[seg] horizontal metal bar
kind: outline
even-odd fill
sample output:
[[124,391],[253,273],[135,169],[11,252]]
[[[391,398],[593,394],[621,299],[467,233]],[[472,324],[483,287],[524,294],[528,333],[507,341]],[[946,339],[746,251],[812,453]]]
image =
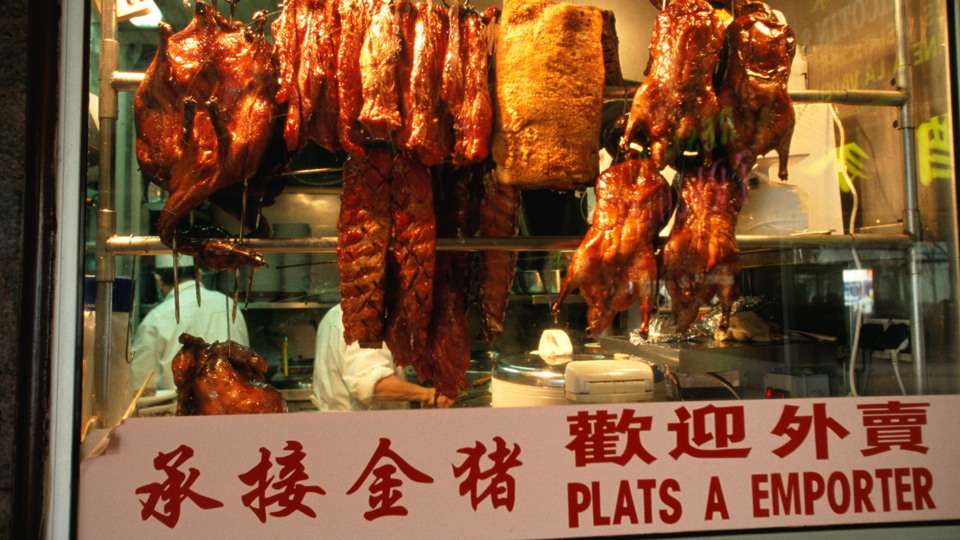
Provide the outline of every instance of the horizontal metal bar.
[[135,72],[128,72],[116,71],[111,74],[110,82],[113,88],[118,92],[124,91],[129,92],[135,92],[145,77],[145,73]]
[[[792,100],[797,103],[830,103],[852,105],[883,106],[899,106],[906,102],[907,96],[905,92],[899,91],[845,90],[830,91],[814,90],[789,90],[788,92]],[[616,86],[605,88],[604,101],[615,101],[625,99],[632,99],[639,87],[635,86]]]
[[[741,249],[823,247],[844,248],[882,248],[903,249],[913,245],[913,240],[907,235],[822,235],[759,236],[737,236]],[[437,238],[437,249],[443,251],[477,251],[490,250],[513,251],[556,251],[575,250],[583,239],[576,236],[522,236],[502,238]],[[247,239],[242,244],[257,252],[325,253],[336,252],[337,237],[317,238]],[[171,253],[170,248],[161,243],[157,236],[115,236],[107,240],[107,251],[114,255],[152,255]]]

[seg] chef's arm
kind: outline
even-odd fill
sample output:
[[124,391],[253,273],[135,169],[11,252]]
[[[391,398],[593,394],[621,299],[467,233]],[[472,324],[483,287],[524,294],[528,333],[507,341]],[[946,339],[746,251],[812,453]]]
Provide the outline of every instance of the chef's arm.
[[[423,407],[434,407],[435,389],[421,386],[405,381],[393,374],[379,380],[374,387],[374,392],[377,399],[391,401],[419,401]],[[453,404],[453,400],[439,394],[436,398],[436,407],[441,408],[448,408]]]

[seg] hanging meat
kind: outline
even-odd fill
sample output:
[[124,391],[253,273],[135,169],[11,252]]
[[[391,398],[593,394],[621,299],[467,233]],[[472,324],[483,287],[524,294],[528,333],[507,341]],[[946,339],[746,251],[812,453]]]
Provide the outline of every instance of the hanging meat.
[[344,165],[340,212],[337,224],[338,235],[337,252],[345,340],[350,344],[357,342],[364,348],[380,348],[383,338],[384,304],[387,274],[387,252],[391,238],[392,209],[390,181],[392,158],[385,150],[371,149],[365,157],[350,157]]
[[260,214],[261,200],[251,198],[247,188],[239,196],[213,197],[222,190],[238,184],[248,186],[255,193],[276,192],[266,185],[272,179],[263,172],[277,163],[268,163],[269,147],[278,115],[276,102],[277,74],[272,58],[272,47],[264,38],[265,12],[256,14],[253,30],[231,25],[213,9],[201,2],[196,2],[193,19],[185,29],[175,34],[169,25],[161,23],[159,47],[134,98],[137,158],[143,175],[171,193],[157,222],[158,233],[164,244],[183,254],[198,256],[212,269],[236,268],[244,265],[261,266],[263,257],[223,238],[211,239],[208,234],[224,238],[225,232],[191,231],[185,219],[201,202],[211,199],[233,215],[241,215],[246,208],[243,224],[255,224],[255,234],[268,234],[269,228]]
[[183,347],[174,358],[171,365],[178,396],[177,416],[234,414],[277,413],[287,412],[287,405],[281,393],[266,382],[264,377],[267,367],[265,359],[251,349],[232,341],[208,344],[200,338],[184,333],[178,338]]
[[277,94],[277,102],[288,107],[284,135],[288,152],[297,152],[304,148],[308,139],[333,152],[341,150],[338,138],[339,99],[336,74],[336,66],[340,27],[339,0],[285,0],[281,14],[271,26],[280,76],[280,88]]
[[[492,341],[502,334],[509,292],[513,284],[518,256],[516,251],[487,250],[480,253],[481,260],[477,301],[482,325],[477,339],[481,341]],[[513,237],[519,232],[519,221],[521,198],[521,192],[518,188],[498,182],[495,177],[496,172],[492,170],[483,175],[483,196],[479,211],[479,233],[483,238]]]
[[389,141],[393,133],[401,127],[402,123],[400,112],[397,66],[401,45],[395,4],[391,2],[382,2],[375,10],[371,18],[371,22],[364,39],[360,57],[362,85],[363,103],[358,120],[366,129],[369,136],[374,139]]
[[672,302],[678,333],[683,333],[696,318],[700,307],[706,305],[717,295],[722,308],[720,329],[726,329],[733,303],[739,295],[739,278],[742,267],[739,249],[735,234],[737,218],[744,201],[744,185],[739,176],[733,174],[727,160],[719,160],[711,166],[684,172],[680,182],[680,198],[672,231],[662,251],[661,277]]
[[709,162],[714,143],[719,107],[714,92],[712,78],[718,61],[723,40],[722,26],[712,6],[705,0],[674,0],[656,17],[650,49],[650,57],[644,81],[634,98],[621,145],[625,151],[635,139],[649,149],[652,158],[658,169],[674,163],[684,152],[698,147],[705,162]]
[[453,120],[447,107],[441,98],[442,76],[448,33],[448,23],[447,14],[440,5],[427,2],[414,4],[404,1],[397,6],[402,47],[398,65],[398,78],[400,82],[400,91],[402,126],[396,133],[394,139],[397,147],[416,157],[421,163],[429,166],[438,164],[450,155],[453,145],[452,125]]
[[772,150],[777,150],[779,157],[779,176],[783,181],[788,178],[787,160],[795,122],[795,113],[788,91],[788,82],[796,47],[794,33],[789,26],[780,22],[768,6],[759,2],[753,2],[743,7],[726,31],[725,46],[728,60],[725,77],[717,95],[721,110],[721,128],[726,140],[724,147],[736,171],[744,173],[753,168],[757,158]]
[[655,306],[658,278],[653,239],[666,222],[672,209],[672,191],[651,159],[630,159],[608,168],[598,179],[596,186],[597,202],[591,226],[572,258],[553,308],[554,312],[558,312],[566,296],[578,287],[588,306],[588,331],[591,336],[599,336],[612,322],[617,313],[627,309],[639,299],[642,317],[639,333],[646,335],[647,321]]
[[602,15],[600,9],[544,0],[505,0],[495,58],[495,113],[491,153],[496,164],[499,181],[525,189],[577,189],[593,183],[599,173],[599,149],[605,73],[602,40]]
[[366,146],[366,135],[359,119],[363,106],[363,81],[361,58],[365,36],[372,19],[374,8],[373,0],[341,0],[339,5],[340,27],[336,75],[338,83],[339,109],[338,131],[340,144],[350,156],[360,156],[364,154]]
[[449,31],[443,69],[441,96],[452,114],[454,135],[453,164],[460,165],[480,163],[489,153],[493,116],[492,103],[489,90],[488,47],[484,23],[480,15],[455,3],[448,11]]
[[403,154],[399,154],[394,158],[392,174],[393,228],[394,247],[390,259],[390,298],[386,328],[386,342],[400,365],[413,365],[418,368],[418,375],[425,379],[433,376],[425,374],[420,362],[414,361],[427,346],[428,334],[433,308],[436,227],[434,208],[432,175],[425,166]]

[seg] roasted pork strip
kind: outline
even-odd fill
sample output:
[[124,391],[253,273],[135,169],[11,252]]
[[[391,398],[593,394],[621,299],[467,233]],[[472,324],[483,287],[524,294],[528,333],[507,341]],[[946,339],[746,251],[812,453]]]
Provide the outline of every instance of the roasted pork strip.
[[401,127],[402,121],[399,108],[399,90],[397,76],[397,66],[401,45],[395,5],[391,2],[383,2],[375,11],[365,37],[360,57],[362,76],[363,106],[359,116],[359,121],[366,129],[371,138],[390,141],[393,133]]
[[591,226],[571,260],[553,309],[558,312],[566,296],[578,287],[588,306],[588,333],[596,338],[610,325],[618,312],[627,309],[639,299],[642,317],[639,333],[646,335],[647,321],[655,306],[658,278],[653,238],[664,225],[672,209],[672,191],[651,159],[632,159],[610,167],[598,178],[596,186],[597,202]]
[[[514,251],[488,250],[480,254],[481,263],[479,276],[478,303],[482,325],[477,339],[481,341],[492,341],[501,335],[510,290],[513,284],[518,254]],[[483,178],[483,196],[479,211],[479,232],[481,236],[490,238],[515,236],[519,230],[519,217],[521,198],[521,191],[513,186],[502,184],[494,177],[495,171],[491,170]]]
[[339,0],[320,0],[315,10],[319,22],[315,27],[315,37],[307,36],[311,43],[315,43],[312,74],[318,82],[313,83],[320,86],[307,127],[308,137],[322,147],[332,152],[342,151],[338,132],[339,116],[339,86],[337,76],[338,53],[340,37],[340,27]]
[[340,21],[340,36],[337,61],[337,70],[339,113],[338,132],[340,142],[344,150],[351,156],[363,155],[366,147],[366,138],[364,130],[358,119],[363,106],[363,87],[361,63],[360,59],[366,32],[371,20],[374,0],[341,0],[339,7]]
[[345,164],[340,212],[337,224],[338,234],[337,254],[345,340],[349,343],[359,342],[362,347],[377,348],[382,345],[387,264],[387,251],[390,243],[392,218],[390,176],[392,161],[390,154],[380,149],[371,149],[366,157],[351,157]]
[[[493,123],[493,113],[489,82],[489,62],[488,45],[483,21],[479,15],[470,10],[461,10],[458,14],[459,38],[458,42],[459,58],[456,64],[461,74],[459,94],[447,101],[454,118],[454,137],[453,162],[457,165],[480,163],[489,155]],[[453,50],[452,46],[448,45],[448,58]],[[451,18],[451,38],[454,32]],[[455,108],[451,101],[458,102]]]

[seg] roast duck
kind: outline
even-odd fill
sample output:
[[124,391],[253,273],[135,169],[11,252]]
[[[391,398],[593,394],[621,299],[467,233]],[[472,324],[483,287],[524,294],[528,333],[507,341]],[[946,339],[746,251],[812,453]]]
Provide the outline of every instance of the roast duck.
[[265,359],[251,349],[231,341],[208,344],[200,338],[184,333],[180,337],[181,349],[173,360],[171,366],[178,397],[177,415],[200,415],[278,413],[287,412],[287,405],[280,392],[266,382],[264,377],[267,367]]
[[[588,333],[597,335],[608,327],[614,315],[639,299],[642,322],[637,333],[646,336],[648,318],[655,309],[657,283],[663,283],[669,295],[680,335],[696,320],[700,307],[718,299],[722,309],[721,330],[727,327],[733,302],[739,294],[740,254],[735,235],[737,218],[745,198],[745,177],[761,155],[776,149],[780,157],[779,178],[787,179],[787,159],[795,118],[787,86],[796,43],[791,28],[778,20],[768,5],[757,1],[737,1],[734,19],[725,26],[706,0],[650,1],[662,10],[655,21],[646,77],[635,96],[629,114],[615,121],[603,136],[608,153],[624,161],[608,169],[597,182],[597,205],[590,229],[572,258],[555,311],[569,291],[578,285],[588,304]],[[664,190],[654,188],[657,175],[636,172],[667,167],[679,171],[673,187],[679,194],[674,223],[665,244],[657,255],[654,236],[672,209],[663,214]],[[632,213],[644,218],[620,221]],[[637,161],[639,149],[646,156]]]
[[208,227],[194,226],[187,217],[199,205],[208,199],[239,219],[252,235],[267,236],[270,230],[260,211],[281,189],[271,172],[276,172],[283,159],[270,151],[277,119],[277,73],[270,44],[264,39],[265,11],[255,17],[252,29],[226,21],[216,10],[198,0],[191,23],[175,35],[169,25],[161,22],[159,47],[134,98],[137,160],[144,175],[170,193],[156,226],[161,240],[176,252],[198,257],[214,270],[263,265],[262,256],[226,239],[226,232]]

